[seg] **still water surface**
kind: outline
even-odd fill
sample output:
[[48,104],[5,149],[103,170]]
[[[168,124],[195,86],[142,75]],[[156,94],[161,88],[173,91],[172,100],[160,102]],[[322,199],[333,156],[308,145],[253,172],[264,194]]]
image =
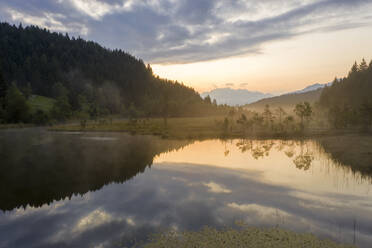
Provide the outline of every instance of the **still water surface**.
[[242,140],[170,141],[148,136],[133,136],[115,133],[54,133],[39,129],[0,131],[0,247],[125,247],[137,242],[145,241],[149,234],[165,230],[197,230],[206,225],[217,227],[233,226],[235,221],[242,220],[253,226],[273,227],[277,226],[300,232],[309,232],[344,243],[355,243],[361,247],[372,247],[372,190],[370,177],[352,172],[348,166],[334,162],[315,140],[300,141],[290,140]]

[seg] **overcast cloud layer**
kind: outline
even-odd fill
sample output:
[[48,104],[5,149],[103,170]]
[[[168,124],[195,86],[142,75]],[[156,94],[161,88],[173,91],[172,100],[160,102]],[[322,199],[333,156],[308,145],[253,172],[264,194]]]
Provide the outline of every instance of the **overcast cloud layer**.
[[339,30],[356,28],[372,24],[372,0],[325,0],[321,1],[311,0],[268,0],[264,1],[256,0],[249,1],[235,0],[87,0],[0,0],[0,20],[14,23],[33,24],[59,32],[67,32],[73,35],[96,41],[109,48],[121,48],[151,63],[188,63],[222,58],[251,53],[260,53],[263,43],[284,39],[315,32],[329,32]]

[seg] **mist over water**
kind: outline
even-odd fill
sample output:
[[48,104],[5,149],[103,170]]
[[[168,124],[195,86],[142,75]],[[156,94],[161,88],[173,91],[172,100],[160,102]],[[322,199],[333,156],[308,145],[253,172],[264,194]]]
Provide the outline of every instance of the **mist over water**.
[[150,234],[168,229],[181,230],[197,230],[206,225],[217,227],[233,226],[236,220],[241,220],[252,226],[272,227],[277,226],[300,232],[311,232],[323,238],[330,238],[343,243],[354,243],[363,248],[372,243],[372,213],[371,176],[350,170],[347,164],[333,161],[334,155],[327,153],[316,140],[221,140],[187,141],[165,140],[150,136],[134,136],[116,133],[63,133],[47,132],[42,129],[0,131],[0,160],[0,247],[102,247],[129,246],[137,242],[145,242]]

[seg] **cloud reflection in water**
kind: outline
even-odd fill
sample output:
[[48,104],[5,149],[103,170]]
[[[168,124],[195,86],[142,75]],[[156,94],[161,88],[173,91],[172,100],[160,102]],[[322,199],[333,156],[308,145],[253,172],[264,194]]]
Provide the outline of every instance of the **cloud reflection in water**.
[[[171,227],[179,229],[197,229],[205,225],[220,227],[233,224],[234,220],[243,220],[253,226],[279,226],[299,231],[313,232],[323,237],[330,237],[346,242],[352,242],[353,232],[353,219],[357,219],[357,242],[365,246],[372,241],[372,218],[370,205],[371,197],[367,195],[365,197],[359,196],[338,195],[316,194],[288,187],[269,184],[261,181],[263,177],[260,173],[246,175],[240,170],[229,169],[203,165],[191,164],[159,163],[143,174],[123,184],[111,184],[104,187],[99,191],[88,193],[81,197],[77,196],[37,208],[17,209],[0,215],[0,232],[3,240],[0,247],[12,246],[21,247],[55,247],[72,246],[76,247],[97,246],[107,247],[116,244],[128,244],[128,240],[141,240],[151,233]],[[221,184],[222,193],[210,190]],[[356,204],[350,206],[350,199]],[[35,226],[39,228],[24,228]]]

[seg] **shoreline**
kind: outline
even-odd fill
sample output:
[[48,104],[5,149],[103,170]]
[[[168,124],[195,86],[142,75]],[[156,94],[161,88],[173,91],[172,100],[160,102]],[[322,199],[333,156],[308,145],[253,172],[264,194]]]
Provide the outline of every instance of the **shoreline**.
[[114,120],[110,123],[106,122],[102,123],[92,122],[88,122],[83,126],[77,122],[47,127],[47,130],[52,131],[87,132],[122,132],[134,135],[153,135],[168,139],[225,139],[236,138],[281,139],[299,139],[314,138],[345,135],[363,135],[372,136],[372,133],[363,133],[357,129],[338,129],[316,128],[309,128],[305,130],[293,129],[283,130],[285,131],[258,129],[248,131],[238,124],[234,123],[225,130],[222,125],[223,117],[197,117],[193,118],[168,118],[166,127],[162,119],[157,118],[147,119],[142,119],[134,121],[124,120]]

